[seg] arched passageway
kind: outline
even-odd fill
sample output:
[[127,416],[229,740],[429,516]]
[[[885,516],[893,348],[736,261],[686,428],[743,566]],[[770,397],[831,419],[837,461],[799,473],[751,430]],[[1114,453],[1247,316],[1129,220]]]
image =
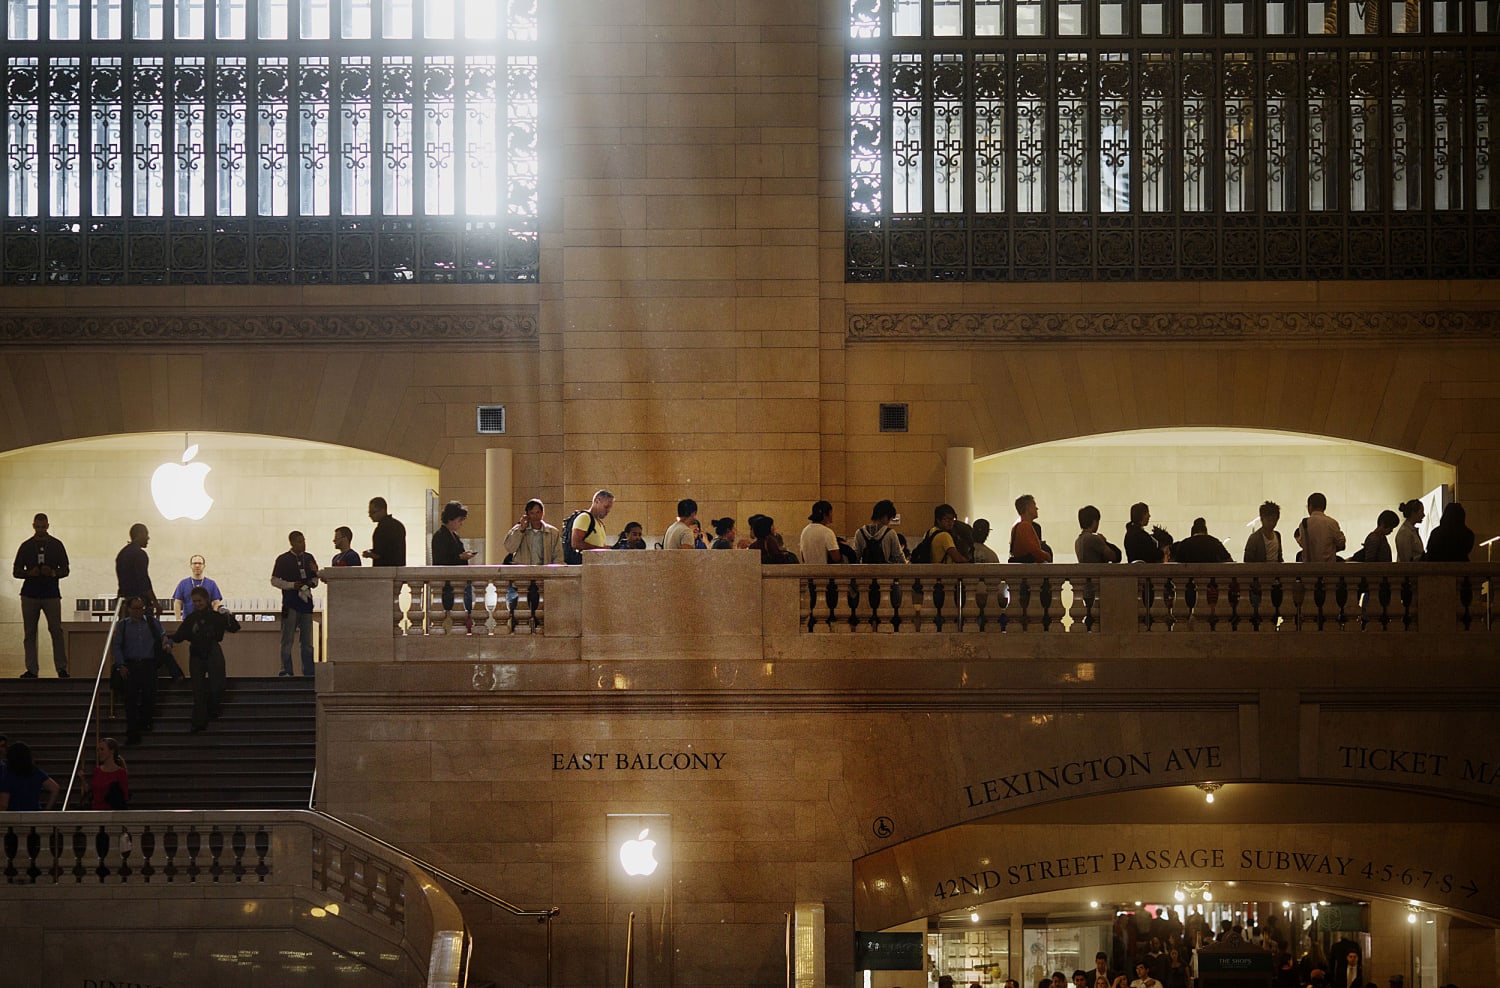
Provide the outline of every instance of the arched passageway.
[[[1274,925],[1282,948],[1300,958],[1352,939],[1368,963],[1365,981],[1401,973],[1408,985],[1464,984],[1493,974],[1500,917],[1500,900],[1488,854],[1500,823],[1500,811],[1490,805],[1371,788],[1233,783],[1210,806],[1197,786],[1148,789],[1038,806],[935,832],[867,856],[855,863],[857,929],[924,933],[929,964],[965,983],[998,984],[1009,976],[1028,986],[1057,969],[1089,968],[1097,951],[1107,952],[1113,969],[1130,969],[1147,948],[1152,916],[1161,908],[1185,921],[1190,945],[1225,920],[1247,927]],[[871,976],[873,988],[904,982]]]
[[[30,447],[0,454],[0,542],[9,550],[30,536],[33,514],[47,513],[52,533],[66,544],[72,573],[62,584],[64,618],[71,618],[77,599],[111,597],[115,591],[114,556],[127,541],[130,527],[139,521],[149,526],[153,582],[159,596],[168,596],[178,580],[188,574],[188,557],[201,553],[227,601],[252,610],[280,596],[268,581],[274,557],[286,549],[288,531],[303,530],[311,553],[322,563],[330,559],[333,528],[343,525],[354,530],[356,548],[368,545],[367,501],[375,495],[386,497],[393,513],[408,523],[410,551],[421,561],[426,490],[437,487],[438,472],[430,467],[363,450],[274,436],[200,432],[114,435]],[[191,462],[209,467],[201,483],[212,504],[200,518],[165,516],[154,500],[152,478],[161,465],[180,465],[187,445],[198,446]],[[0,605],[0,640],[20,642],[18,598],[6,595]],[[192,489],[193,477],[185,475],[169,486],[177,490]],[[20,671],[19,647],[3,651]]]
[[1267,499],[1281,505],[1284,532],[1289,533],[1303,515],[1307,495],[1317,490],[1327,495],[1330,514],[1339,519],[1349,540],[1357,541],[1374,528],[1379,512],[1456,481],[1453,466],[1400,451],[1333,438],[1279,432],[1236,429],[1172,429],[1110,433],[1041,444],[979,458],[974,465],[973,515],[1007,527],[1014,517],[1013,500],[1023,492],[1037,496],[1043,525],[1059,561],[1071,561],[1076,509],[1088,503],[1098,507],[1102,513],[1101,533],[1118,543],[1133,502],[1149,503],[1153,521],[1180,538],[1189,534],[1194,518],[1205,518],[1210,533],[1225,542],[1236,559],[1256,522],[1258,505]]

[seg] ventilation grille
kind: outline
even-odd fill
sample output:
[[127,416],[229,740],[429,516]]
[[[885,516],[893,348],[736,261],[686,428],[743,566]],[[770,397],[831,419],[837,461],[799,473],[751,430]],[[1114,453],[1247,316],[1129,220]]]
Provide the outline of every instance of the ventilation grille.
[[908,405],[904,403],[882,403],[879,407],[879,432],[899,432],[903,433],[908,431]]
[[506,430],[506,424],[505,405],[482,405],[477,407],[477,433],[482,434],[504,434]]

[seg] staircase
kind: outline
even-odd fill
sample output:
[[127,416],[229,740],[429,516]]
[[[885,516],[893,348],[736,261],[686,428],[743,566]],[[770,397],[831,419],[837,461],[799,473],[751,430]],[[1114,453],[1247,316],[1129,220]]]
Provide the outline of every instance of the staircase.
[[[123,749],[130,773],[131,809],[279,809],[306,808],[315,765],[316,729],[314,681],[303,678],[229,678],[219,719],[203,733],[190,734],[191,690],[186,682],[159,681],[154,731],[144,734],[140,744]],[[66,788],[93,685],[92,680],[0,680],[0,733],[31,746],[37,764]],[[125,741],[124,697],[117,700],[111,717],[107,685],[102,695],[101,735]],[[85,774],[93,769],[94,755],[92,732],[84,754]],[[69,808],[88,808],[76,788]]]

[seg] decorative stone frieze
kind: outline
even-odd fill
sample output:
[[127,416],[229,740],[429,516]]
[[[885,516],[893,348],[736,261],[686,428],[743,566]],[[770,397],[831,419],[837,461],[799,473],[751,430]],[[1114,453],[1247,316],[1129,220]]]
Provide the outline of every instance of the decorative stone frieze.
[[83,309],[66,312],[0,315],[0,345],[33,345],[38,346],[146,343],[273,343],[278,344],[471,342],[476,344],[534,346],[538,335],[538,317],[534,305],[477,308],[429,308],[407,312],[384,309],[297,310],[293,311],[231,310],[188,313],[157,311],[122,313],[117,310]]
[[1384,311],[1055,312],[850,312],[846,317],[846,338],[851,342],[930,340],[1011,343],[1038,342],[1098,342],[1156,340],[1350,341],[1384,341],[1394,339],[1500,339],[1500,318],[1494,310]]

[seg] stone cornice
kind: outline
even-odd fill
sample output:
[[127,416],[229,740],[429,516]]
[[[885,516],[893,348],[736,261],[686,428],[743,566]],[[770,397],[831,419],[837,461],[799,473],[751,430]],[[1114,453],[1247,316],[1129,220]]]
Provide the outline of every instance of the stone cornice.
[[360,344],[458,342],[527,347],[535,346],[538,335],[537,309],[533,306],[501,306],[481,308],[428,308],[410,311],[383,309],[214,310],[192,313],[159,310],[130,312],[96,309],[0,315],[0,346],[64,346],[154,343],[186,344],[265,343],[284,345],[356,343]]
[[1442,310],[1328,311],[1306,310],[1278,311],[1017,313],[986,311],[911,312],[849,312],[846,317],[846,337],[850,342],[903,341],[992,342],[996,343],[1176,341],[1201,342],[1217,340],[1236,341],[1377,342],[1398,339],[1500,339],[1500,317],[1495,310]]

